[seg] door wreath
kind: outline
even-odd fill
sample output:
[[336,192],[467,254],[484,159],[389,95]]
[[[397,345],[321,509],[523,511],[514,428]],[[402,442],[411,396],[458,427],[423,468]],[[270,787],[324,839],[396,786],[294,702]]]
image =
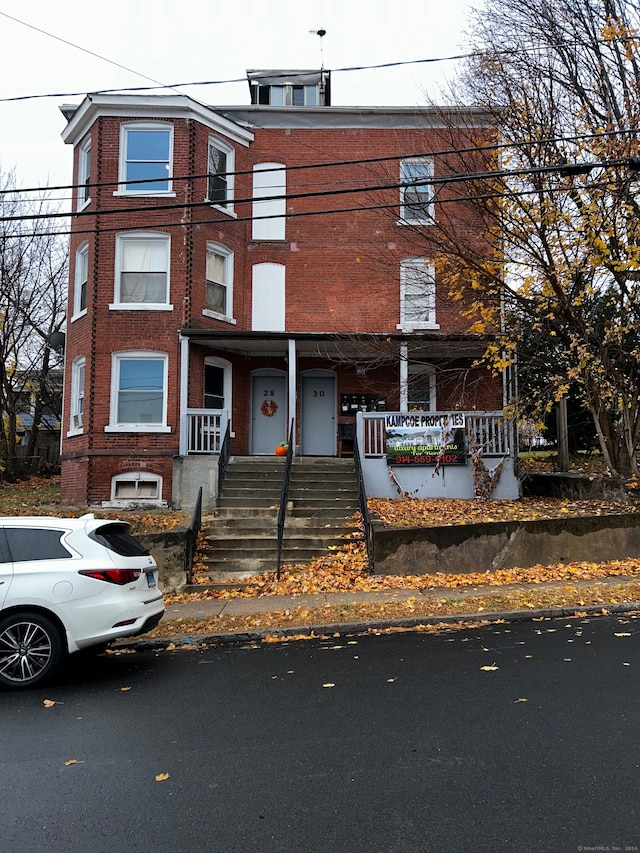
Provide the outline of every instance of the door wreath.
[[265,400],[261,406],[261,410],[262,414],[268,417],[271,417],[275,415],[278,408],[277,403],[273,400]]

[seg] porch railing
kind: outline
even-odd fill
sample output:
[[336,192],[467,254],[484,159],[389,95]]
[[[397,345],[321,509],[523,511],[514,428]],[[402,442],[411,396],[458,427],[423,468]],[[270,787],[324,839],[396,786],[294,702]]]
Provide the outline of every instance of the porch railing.
[[217,488],[218,499],[220,497],[230,457],[230,422],[227,422],[227,425],[220,450],[218,464],[218,490]]
[[186,416],[187,454],[211,454],[220,453],[229,422],[227,410],[195,409],[188,409]]
[[[505,418],[501,411],[465,411],[465,425],[467,436],[473,436],[485,457],[497,456],[508,456],[515,448],[513,423]],[[401,414],[393,412],[379,413],[359,413],[358,417],[363,417],[362,427],[359,432],[360,442],[359,448],[364,459],[386,457],[386,439],[385,416],[389,414]]]

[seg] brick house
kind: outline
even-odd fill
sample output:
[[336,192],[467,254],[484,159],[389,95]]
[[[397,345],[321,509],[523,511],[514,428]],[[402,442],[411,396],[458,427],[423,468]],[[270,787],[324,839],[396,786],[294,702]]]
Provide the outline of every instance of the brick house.
[[[61,107],[68,122],[62,138],[74,147],[75,200],[72,227],[62,443],[62,498],[70,503],[95,504],[140,499],[180,506],[195,475],[213,464],[228,426],[233,455],[272,455],[294,424],[296,453],[329,457],[341,452],[357,410],[494,409],[502,406],[501,385],[473,363],[484,347],[435,275],[430,230],[440,204],[429,181],[447,171],[446,154],[429,154],[442,149],[442,123],[429,109],[332,107],[329,72],[249,72],[250,105],[214,108],[182,95],[90,95],[79,105]],[[470,112],[449,110],[449,117],[468,130]],[[460,226],[472,235],[478,224],[461,219]]]

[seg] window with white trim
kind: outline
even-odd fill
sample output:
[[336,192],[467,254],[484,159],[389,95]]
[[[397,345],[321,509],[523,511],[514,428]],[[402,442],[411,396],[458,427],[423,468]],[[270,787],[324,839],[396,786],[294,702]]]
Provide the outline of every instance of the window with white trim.
[[273,162],[265,162],[254,165],[253,178],[252,240],[285,240],[286,188],[286,172],[284,164]]
[[74,286],[73,301],[73,318],[86,313],[87,304],[88,264],[88,254],[89,250],[88,243],[83,243],[77,250],[75,258]]
[[205,301],[205,308],[203,312],[206,316],[210,316],[230,321],[233,314],[233,271],[234,259],[233,252],[219,243],[208,242],[206,260]]
[[91,163],[91,137],[88,137],[80,147],[78,156],[77,195],[77,208],[79,209],[85,206],[90,200],[90,189],[89,185],[90,181]]
[[116,236],[116,266],[114,304],[110,307],[133,309],[169,309],[169,280],[170,238],[168,234],[158,233],[135,232]]
[[433,264],[426,258],[410,258],[402,261],[400,271],[400,323],[397,327],[404,331],[411,331],[417,329],[437,329],[435,305],[435,276]]
[[400,161],[400,221],[405,223],[420,224],[428,223],[433,221],[433,186],[431,182],[433,178],[433,162],[431,158],[409,158]]
[[436,411],[436,378],[435,369],[432,365],[414,364],[409,364],[408,369],[408,411]]
[[136,122],[121,124],[120,153],[120,184],[116,194],[158,195],[170,193],[172,189],[171,177],[172,171],[173,137],[173,126],[165,122],[159,123]]
[[169,431],[166,421],[167,417],[167,368],[168,358],[165,353],[142,351],[117,352],[112,355],[112,378],[110,423],[105,431]]
[[229,210],[233,209],[235,155],[234,149],[217,138],[210,138],[208,148],[208,168],[207,201],[215,205]]
[[71,379],[71,392],[69,433],[81,433],[83,430],[85,387],[86,361],[85,357],[78,357],[72,362]]
[[160,502],[162,494],[162,476],[145,471],[134,471],[119,474],[114,476],[111,481],[111,501],[127,501]]

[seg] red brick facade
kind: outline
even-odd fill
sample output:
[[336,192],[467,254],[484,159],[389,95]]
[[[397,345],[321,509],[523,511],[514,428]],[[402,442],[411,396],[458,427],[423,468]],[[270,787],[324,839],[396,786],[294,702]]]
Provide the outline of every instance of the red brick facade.
[[[418,230],[400,223],[399,198],[400,160],[443,148],[432,118],[409,110],[367,110],[238,108],[207,109],[185,97],[98,96],[84,102],[69,118],[64,140],[75,146],[74,175],[79,175],[82,148],[90,138],[89,202],[73,217],[62,456],[62,499],[77,504],[94,504],[111,499],[113,478],[128,473],[162,477],[162,499],[171,503],[173,457],[184,451],[185,410],[204,409],[205,358],[223,366],[229,393],[233,454],[261,453],[252,401],[256,376],[287,376],[291,339],[297,349],[296,418],[298,439],[304,431],[301,378],[309,370],[335,376],[335,422],[339,422],[341,395],[368,394],[384,399],[389,410],[407,403],[400,379],[399,351],[403,341],[421,341],[421,358],[435,369],[435,407],[493,409],[501,405],[500,386],[473,363],[483,346],[467,333],[469,322],[435,278],[435,325],[423,335],[401,329],[400,266],[402,259],[433,256],[428,224]],[[115,297],[118,239],[134,232],[170,237],[168,304],[151,308],[123,306]],[[144,128],[172,128],[171,193],[129,194],[122,188],[122,125]],[[123,427],[118,400],[128,389],[124,379],[117,387],[116,357],[120,352],[164,359],[163,414],[150,425]],[[253,167],[264,162],[286,166],[285,239],[255,241],[252,236]],[[278,265],[284,278],[284,329],[253,330],[254,271],[259,264]],[[205,310],[207,243],[221,246],[232,256],[233,306],[228,320]],[[208,144],[212,138],[234,153],[233,209],[203,203],[207,196]],[[77,251],[88,244],[86,310],[75,311]],[[73,428],[72,416],[80,404],[71,373],[84,358],[82,426]],[[460,228],[473,234],[479,223],[465,222],[461,212]],[[436,177],[446,164],[435,156],[432,163]]]

